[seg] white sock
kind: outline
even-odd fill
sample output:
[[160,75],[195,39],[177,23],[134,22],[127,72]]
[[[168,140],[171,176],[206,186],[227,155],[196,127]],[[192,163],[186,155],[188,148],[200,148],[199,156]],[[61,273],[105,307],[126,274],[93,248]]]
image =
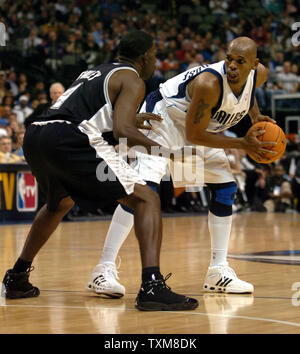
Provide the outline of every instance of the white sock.
[[232,220],[232,216],[221,217],[217,216],[210,212],[209,211],[208,218],[208,226],[210,234],[211,240],[211,255],[210,266],[223,265],[227,265],[227,257],[228,247],[231,229]]
[[123,243],[129,234],[134,224],[134,215],[126,211],[119,205],[116,209],[113,215],[111,223],[106,237],[104,246],[100,260],[100,264],[106,263],[108,262],[115,263],[118,253]]

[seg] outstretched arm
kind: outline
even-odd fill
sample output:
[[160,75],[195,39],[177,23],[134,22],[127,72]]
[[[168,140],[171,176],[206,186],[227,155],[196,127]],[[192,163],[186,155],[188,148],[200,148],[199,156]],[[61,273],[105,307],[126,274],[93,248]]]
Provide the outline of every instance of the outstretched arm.
[[136,73],[130,70],[120,70],[116,76],[111,78],[112,82],[110,83],[112,92],[117,92],[114,102],[113,132],[114,136],[117,140],[121,138],[126,138],[129,147],[133,147],[141,152],[150,154],[154,152],[152,147],[156,147],[155,153],[161,156],[168,157],[172,157],[174,153],[179,152],[164,147],[152,140],[148,138],[142,133],[138,129],[136,125],[136,113],[139,106],[144,99],[145,91],[145,85],[142,79],[137,76]]

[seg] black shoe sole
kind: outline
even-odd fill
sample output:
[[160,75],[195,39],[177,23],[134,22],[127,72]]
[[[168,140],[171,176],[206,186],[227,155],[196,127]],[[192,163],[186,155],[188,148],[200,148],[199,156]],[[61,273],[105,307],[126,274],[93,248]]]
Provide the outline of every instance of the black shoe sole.
[[31,289],[28,291],[27,292],[14,290],[7,290],[2,289],[1,296],[8,299],[28,298],[37,297],[41,294],[40,293],[39,289],[35,287],[36,288]]
[[183,303],[178,303],[168,304],[156,302],[137,302],[135,306],[138,310],[145,311],[182,311],[193,310],[197,308],[199,304],[197,300],[193,299],[193,301],[191,301]]

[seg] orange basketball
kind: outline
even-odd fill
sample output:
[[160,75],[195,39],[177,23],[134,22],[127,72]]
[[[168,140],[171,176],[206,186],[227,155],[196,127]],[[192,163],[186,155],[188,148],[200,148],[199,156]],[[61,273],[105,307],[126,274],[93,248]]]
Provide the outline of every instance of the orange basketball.
[[286,138],[284,133],[282,129],[276,124],[270,123],[272,122],[263,121],[255,124],[248,130],[247,135],[254,130],[254,131],[263,130],[266,132],[262,135],[258,136],[258,140],[266,142],[277,142],[276,146],[264,147],[272,151],[276,151],[277,153],[276,155],[265,153],[265,157],[271,160],[264,159],[258,160],[253,156],[249,154],[250,157],[255,161],[261,163],[269,163],[273,162],[277,160],[281,157],[284,152],[286,148]]

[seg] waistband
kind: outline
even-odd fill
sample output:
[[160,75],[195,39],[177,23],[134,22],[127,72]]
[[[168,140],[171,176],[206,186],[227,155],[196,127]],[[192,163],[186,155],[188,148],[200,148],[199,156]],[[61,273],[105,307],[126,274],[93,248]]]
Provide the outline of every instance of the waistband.
[[31,123],[33,125],[42,126],[53,123],[61,123],[72,124],[71,122],[64,120],[53,120],[49,121],[38,121]]

